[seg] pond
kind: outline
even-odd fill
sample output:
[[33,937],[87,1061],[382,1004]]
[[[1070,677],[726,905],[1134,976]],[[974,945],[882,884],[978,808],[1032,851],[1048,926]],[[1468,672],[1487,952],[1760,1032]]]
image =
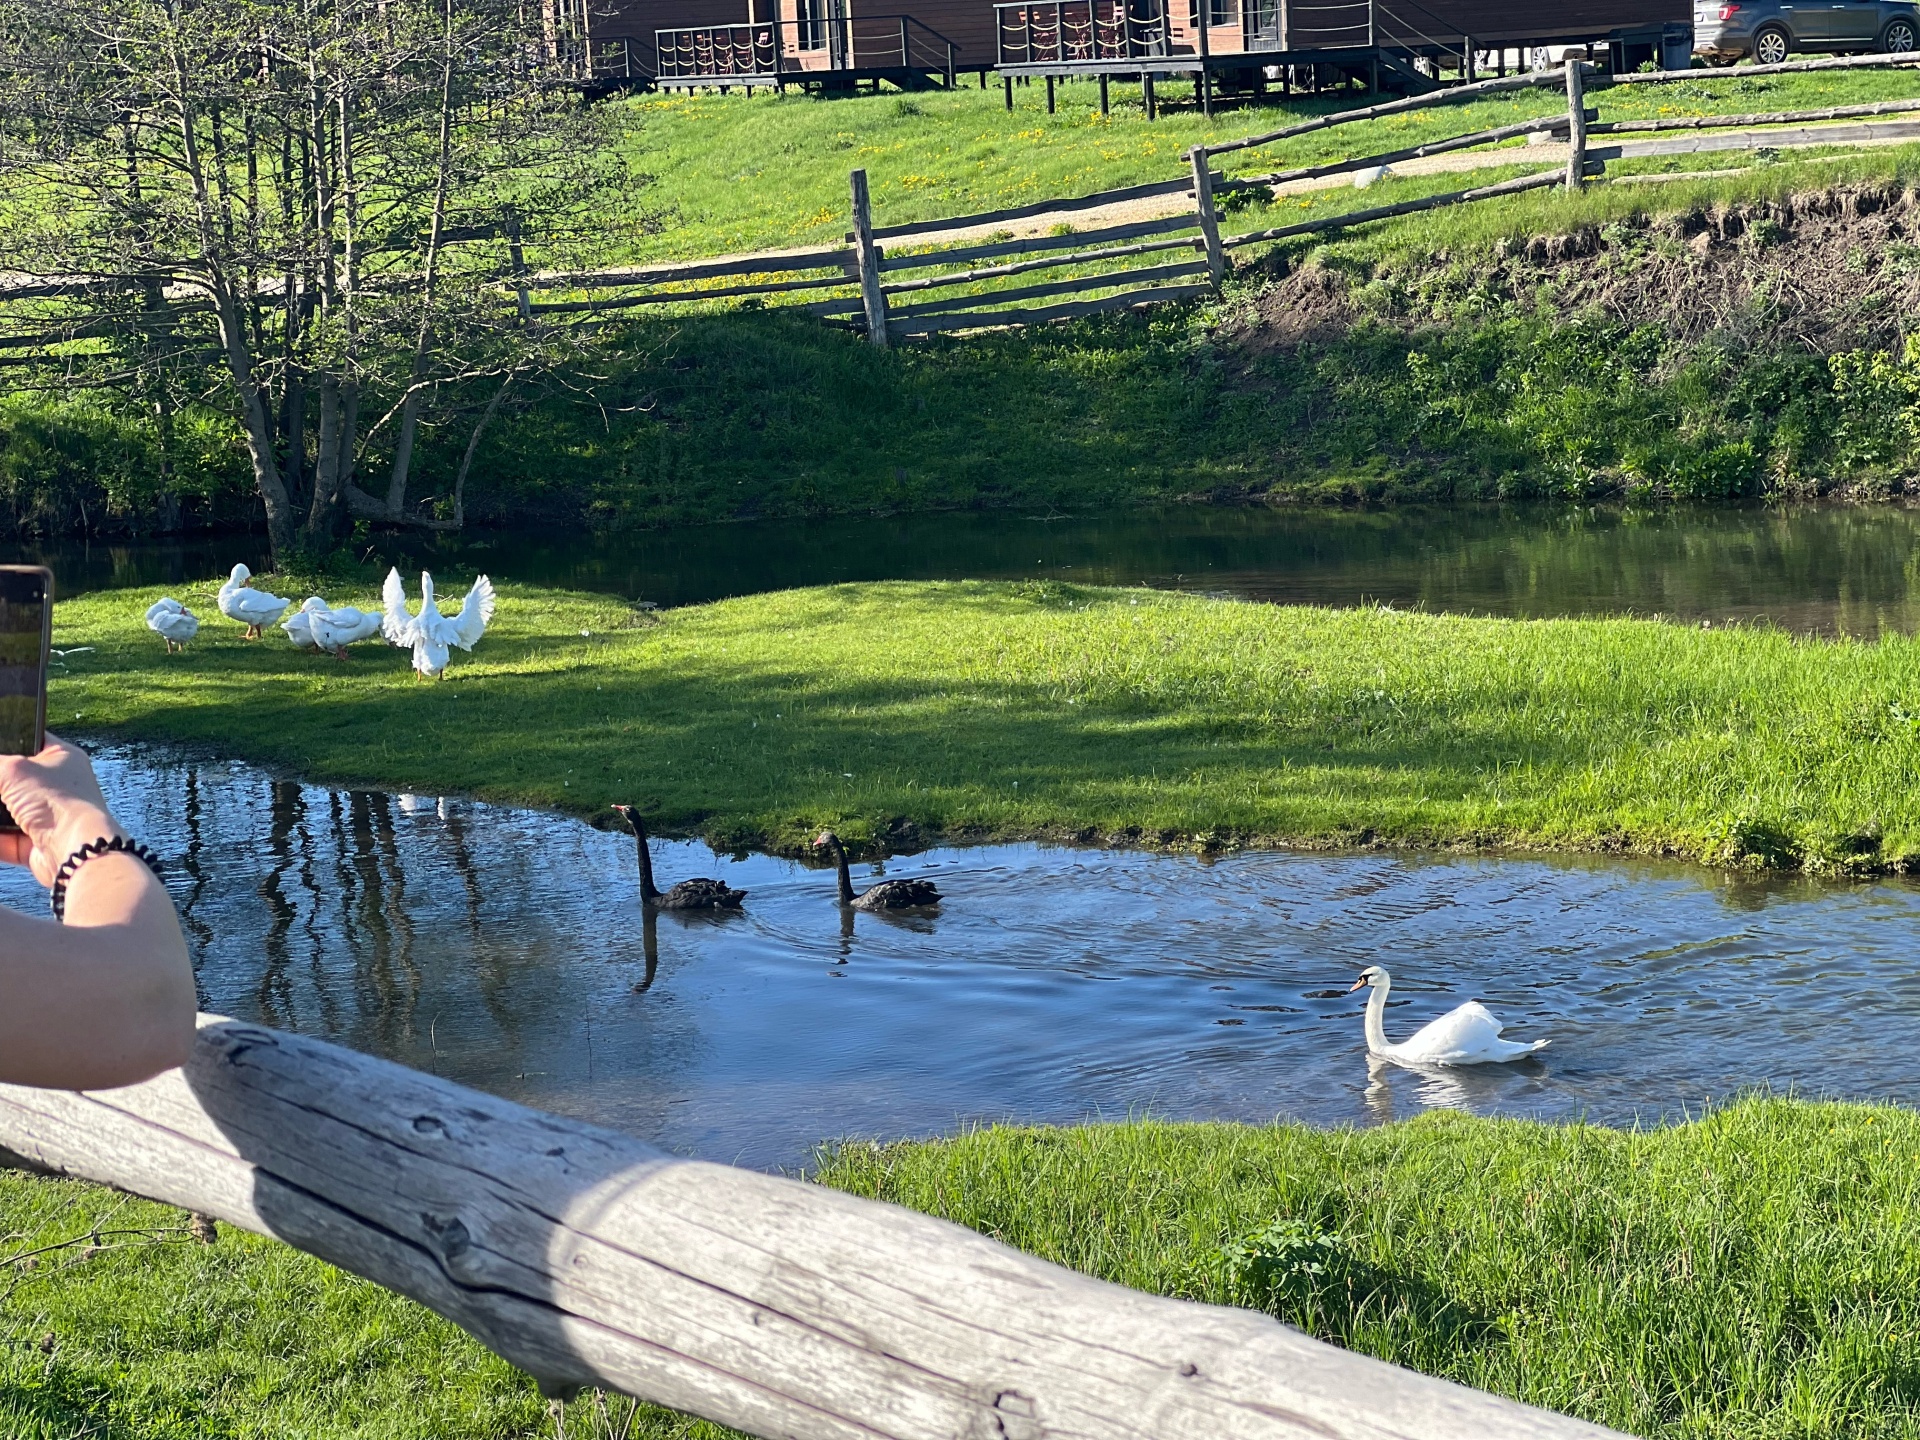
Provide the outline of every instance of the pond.
[[[673,606],[774,589],[852,580],[1023,577],[1186,589],[1260,601],[1349,605],[1372,601],[1452,612],[1521,616],[1658,613],[1686,620],[1769,622],[1801,632],[1860,635],[1920,631],[1920,509],[1844,507],[1662,511],[1475,507],[1331,510],[1192,506],[1083,516],[1032,516],[1000,512],[743,524],[621,534],[487,532],[409,543],[383,539],[367,558],[525,582],[584,588]],[[263,569],[265,545],[253,536],[177,542],[0,550],[0,558],[44,560],[54,566],[61,593],[135,584],[169,584],[224,572],[236,559]]]
[[[1212,858],[1021,844],[938,850],[886,862],[887,874],[933,876],[949,899],[934,917],[899,920],[838,910],[831,872],[768,856],[718,857],[693,842],[656,845],[661,881],[715,874],[751,892],[743,914],[720,920],[642,914],[632,838],[552,815],[452,799],[327,791],[237,763],[199,762],[144,748],[107,748],[97,758],[110,797],[129,826],[163,853],[188,932],[206,1008],[328,1038],[541,1107],[616,1127],[686,1154],[761,1167],[800,1166],[822,1139],[938,1134],[973,1121],[1161,1117],[1369,1124],[1444,1105],[1481,1113],[1620,1123],[1666,1117],[1759,1084],[1841,1096],[1920,1098],[1920,888],[1898,881],[1839,886],[1598,859],[1252,852]],[[1352,978],[1369,963],[1394,972],[1393,1038],[1467,998],[1483,999],[1519,1038],[1551,1037],[1548,1052],[1518,1064],[1427,1075],[1369,1066]],[[6,872],[0,900],[32,909],[45,901],[21,871]]]

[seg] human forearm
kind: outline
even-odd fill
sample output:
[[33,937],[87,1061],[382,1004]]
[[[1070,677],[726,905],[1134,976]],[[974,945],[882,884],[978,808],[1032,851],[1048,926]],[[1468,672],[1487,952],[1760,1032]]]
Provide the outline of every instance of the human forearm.
[[0,992],[10,997],[0,1021],[0,1081],[72,1089],[105,1088],[134,1082],[184,1062],[192,1043],[196,997],[190,964],[167,892],[138,859],[111,852],[86,861],[72,877],[66,925],[0,911]]
[[[66,892],[66,924],[0,911],[0,1081],[58,1088],[93,1089],[132,1083],[184,1062],[192,1044],[196,995],[191,966],[171,900],[161,882],[141,860],[125,853],[109,852],[88,857],[71,871]],[[29,863],[42,883],[52,883],[61,864],[91,842],[122,837],[80,752],[55,740],[41,757],[0,759],[0,785],[25,835],[0,835],[5,858]]]

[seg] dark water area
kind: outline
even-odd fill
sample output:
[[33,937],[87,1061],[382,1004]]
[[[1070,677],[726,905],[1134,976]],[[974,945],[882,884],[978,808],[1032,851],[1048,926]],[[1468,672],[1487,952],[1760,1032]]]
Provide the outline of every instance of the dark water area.
[[[935,1135],[976,1120],[1059,1122],[1149,1114],[1173,1118],[1372,1124],[1443,1106],[1487,1114],[1623,1123],[1667,1117],[1760,1084],[1818,1095],[1920,1099],[1920,887],[1897,881],[1832,887],[1797,878],[1754,880],[1678,866],[1583,859],[1249,853],[1213,858],[1028,845],[939,850],[887,862],[887,874],[933,876],[949,898],[938,915],[903,921],[839,911],[830,872],[767,856],[718,857],[693,842],[657,846],[661,881],[712,874],[751,891],[743,914],[723,920],[642,915],[631,838],[565,818],[454,799],[324,790],[240,765],[118,747],[97,757],[110,798],[132,829],[162,852],[189,934],[206,1008],[328,1038],[544,1108],[616,1127],[683,1153],[762,1167],[801,1165],[823,1139]],[[1369,1065],[1352,978],[1369,963],[1394,972],[1391,1039],[1470,997],[1484,1000],[1518,1038],[1551,1037],[1552,1049],[1523,1063],[1425,1074]],[[22,871],[5,873],[0,901],[36,909],[45,900]]]
[[[670,606],[806,585],[887,579],[1028,578],[1183,589],[1268,602],[1349,605],[1374,602],[1446,612],[1530,617],[1631,614],[1775,624],[1798,632],[1863,636],[1920,631],[1920,511],[1893,507],[1804,507],[1657,511],[1472,507],[1365,511],[1191,506],[1082,516],[1041,517],[1000,512],[741,524],[625,534],[474,532],[458,537],[382,538],[365,556],[369,562],[425,565],[461,576],[480,569],[505,580],[608,592]],[[244,536],[109,546],[66,545],[0,552],[0,558],[51,562],[62,594],[116,586],[174,583],[223,573],[236,560],[264,569],[264,540]]]

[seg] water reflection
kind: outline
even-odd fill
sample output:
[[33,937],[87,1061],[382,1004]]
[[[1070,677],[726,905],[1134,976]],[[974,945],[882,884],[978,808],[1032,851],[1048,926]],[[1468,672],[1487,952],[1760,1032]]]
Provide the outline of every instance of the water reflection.
[[[1529,616],[1636,613],[1709,621],[1765,622],[1804,632],[1861,635],[1920,631],[1920,512],[1896,507],[1797,507],[1640,512],[1620,508],[1460,507],[1355,511],[1190,506],[1083,516],[1027,516],[1002,512],[746,524],[612,535],[515,531],[381,540],[368,562],[487,570],[495,578],[611,592],[668,605],[836,581],[933,578],[1020,578],[1155,585],[1275,602],[1349,605],[1372,601],[1455,612]],[[246,537],[106,546],[0,547],[0,557],[52,563],[62,593],[133,584],[172,583],[224,572],[235,559],[262,565],[263,542]]]
[[[246,767],[118,748],[99,757],[105,786],[132,827],[166,856],[208,1008],[334,1039],[543,1107],[611,1124],[681,1151],[756,1165],[798,1164],[825,1137],[935,1133],[974,1119],[1071,1120],[1132,1114],[1370,1124],[1440,1107],[1624,1124],[1763,1083],[1825,1093],[1920,1099],[1920,978],[1909,962],[1920,920],[1920,890],[1901,881],[1833,888],[1802,879],[1740,878],[1651,863],[1423,856],[1246,854],[1214,858],[1027,846],[987,846],[893,859],[890,874],[934,878],[947,898],[940,915],[895,921],[838,907],[832,872],[760,855],[729,860],[682,841],[655,845],[660,882],[706,872],[752,892],[743,915],[649,915],[639,903],[632,837],[556,817],[442,798],[327,791]],[[1519,1034],[1553,1039],[1545,1054],[1517,1065],[1429,1073],[1369,1063],[1352,976],[1374,961],[1394,968],[1391,1033],[1403,1034],[1468,998],[1484,999]],[[23,874],[7,873],[0,900],[44,904]]]

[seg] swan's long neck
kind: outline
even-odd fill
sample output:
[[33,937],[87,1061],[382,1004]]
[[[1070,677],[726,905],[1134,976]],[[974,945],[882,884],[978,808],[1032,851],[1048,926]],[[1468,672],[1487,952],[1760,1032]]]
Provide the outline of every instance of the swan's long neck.
[[636,836],[642,900],[649,901],[657,899],[661,893],[656,889],[650,856],[650,848],[643,826],[637,819],[631,822]]
[[832,843],[831,848],[836,863],[840,904],[851,904],[855,897],[851,883],[848,862],[843,846],[836,840]]
[[1369,1051],[1376,1054],[1383,1053],[1390,1047],[1384,1032],[1384,1011],[1391,983],[1390,978],[1384,976],[1372,988],[1365,1014],[1365,1033]]

